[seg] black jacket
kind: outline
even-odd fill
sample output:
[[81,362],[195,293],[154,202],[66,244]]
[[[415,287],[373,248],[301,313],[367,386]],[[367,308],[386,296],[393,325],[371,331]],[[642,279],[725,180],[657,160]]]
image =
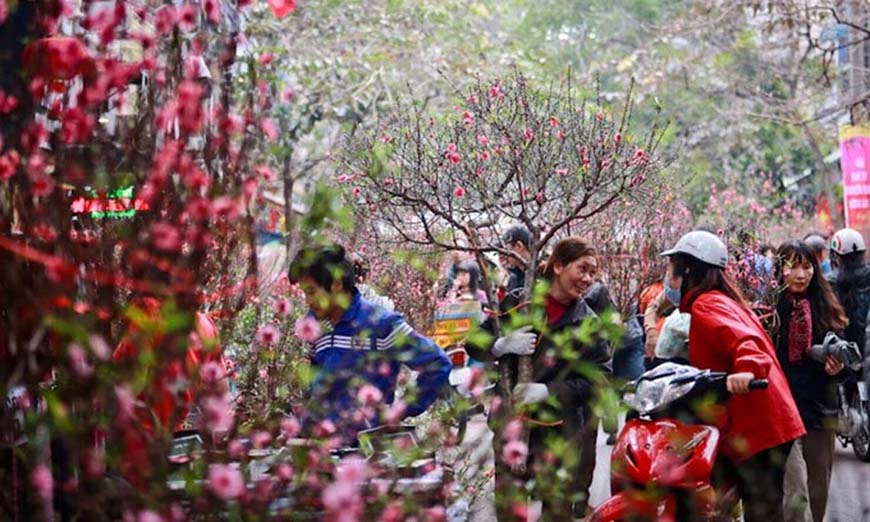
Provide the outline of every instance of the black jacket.
[[[541,331],[537,331],[539,338],[537,348],[532,356],[533,382],[547,384],[551,398],[557,399],[559,407],[546,403],[531,407],[530,416],[537,420],[548,422],[563,420],[569,429],[580,428],[589,416],[587,411],[595,386],[590,377],[596,376],[607,377],[612,373],[612,356],[609,344],[602,339],[593,339],[590,344],[580,341],[580,328],[586,318],[597,316],[584,299],[580,297],[559,321]],[[497,364],[500,369],[507,365],[513,383],[517,382],[519,357],[510,353],[498,359]],[[483,360],[492,359],[490,347],[469,348],[472,357]],[[536,306],[525,312],[548,324],[543,306]],[[557,339],[565,338],[564,344],[557,343]]]
[[[837,405],[835,385],[839,377],[828,375],[824,369],[824,364],[813,360],[807,356],[795,363],[790,362],[788,354],[789,328],[792,306],[788,299],[782,299],[777,306],[777,312],[780,319],[780,327],[774,338],[777,356],[790,387],[794,399],[805,427],[813,430],[834,429],[836,425],[835,413]],[[814,329],[812,342],[817,345],[822,342],[826,333]]]
[[867,353],[865,345],[866,338],[865,329],[867,322],[867,316],[870,311],[870,266],[864,265],[854,268],[841,267],[832,283],[838,299],[847,313],[849,323],[844,332],[844,338],[849,341],[856,342],[863,353]]

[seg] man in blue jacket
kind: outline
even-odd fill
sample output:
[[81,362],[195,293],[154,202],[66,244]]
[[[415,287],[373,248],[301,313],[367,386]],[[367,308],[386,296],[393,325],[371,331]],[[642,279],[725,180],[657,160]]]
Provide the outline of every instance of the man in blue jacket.
[[[342,246],[331,246],[303,249],[290,266],[289,275],[291,282],[298,283],[305,294],[310,313],[317,319],[330,325],[332,330],[321,335],[313,344],[311,363],[316,372],[311,387],[306,416],[313,421],[331,420],[336,426],[340,435],[349,441],[355,439],[358,431],[382,424],[383,406],[393,404],[398,374],[403,364],[417,372],[416,389],[407,391],[403,399],[406,405],[399,417],[415,416],[424,412],[437,398],[447,383],[452,364],[443,350],[431,340],[415,331],[400,314],[382,308],[363,298],[356,288],[353,267]],[[362,404],[359,391],[368,385],[367,397],[380,397],[382,404]]]

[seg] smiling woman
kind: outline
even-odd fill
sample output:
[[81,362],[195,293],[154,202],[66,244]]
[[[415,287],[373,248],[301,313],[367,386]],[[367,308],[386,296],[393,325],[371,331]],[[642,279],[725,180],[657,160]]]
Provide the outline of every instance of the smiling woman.
[[[568,237],[557,243],[543,272],[550,286],[543,303],[534,302],[528,314],[514,314],[512,324],[518,325],[531,316],[539,316],[542,307],[546,322],[521,328],[496,341],[492,351],[499,363],[515,369],[518,355],[531,356],[532,374],[530,382],[522,382],[513,388],[513,398],[521,406],[522,416],[529,428],[528,447],[523,447],[507,431],[503,434],[504,446],[497,449],[496,501],[500,511],[510,507],[511,490],[528,477],[514,477],[511,470],[528,457],[526,469],[535,477],[532,496],[543,502],[544,519],[563,520],[585,515],[596,457],[595,448],[598,422],[591,405],[597,380],[611,372],[611,354],[609,345],[596,335],[584,340],[579,333],[587,321],[597,321],[597,316],[582,297],[593,283],[599,268],[599,262],[595,248],[578,237]],[[553,447],[564,447],[564,451],[553,451]],[[513,519],[505,512],[505,519]]]
[[[587,291],[594,281],[599,269],[599,263],[595,249],[583,240],[575,237],[571,237],[563,240],[558,243],[548,261],[545,271],[545,277],[550,280],[551,284],[548,295],[559,302],[567,304],[581,297]],[[549,317],[551,323],[555,322],[558,318]]]

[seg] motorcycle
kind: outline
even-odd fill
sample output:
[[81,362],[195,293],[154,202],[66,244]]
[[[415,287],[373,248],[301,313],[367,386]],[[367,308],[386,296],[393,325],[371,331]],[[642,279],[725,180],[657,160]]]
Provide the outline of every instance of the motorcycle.
[[[727,374],[666,362],[647,372],[628,386],[622,400],[630,409],[627,422],[618,437],[611,458],[611,485],[614,495],[593,510],[587,522],[611,522],[631,520],[678,521],[697,519],[708,521],[734,520],[739,498],[735,486],[713,488],[711,477],[718,452],[720,433],[717,428],[699,422],[693,406],[701,401],[707,404],[723,404],[730,397],[725,386]],[[751,390],[766,389],[768,382],[761,378],[750,382]]]
[[[321,471],[330,472],[348,458],[357,457],[366,461],[370,473],[359,486],[363,497],[369,496],[407,501],[419,507],[445,506],[449,522],[466,521],[469,507],[451,488],[453,481],[453,469],[436,459],[434,452],[420,449],[415,426],[396,426],[382,426],[359,432],[357,445],[341,446],[330,450],[331,467]],[[249,475],[248,491],[255,490],[257,482],[276,473],[279,466],[292,460],[292,456],[322,447],[323,440],[300,438],[285,440],[282,447],[255,448],[248,439],[240,439],[246,452]],[[301,481],[288,484],[269,504],[269,516],[281,520],[287,519],[290,513],[294,520],[322,520],[326,515],[322,497],[322,485],[310,485]],[[189,485],[185,480],[184,471],[192,468],[205,452],[200,433],[188,430],[176,432],[169,458],[175,471],[168,482],[169,489],[181,495]],[[367,511],[366,519],[378,515]]]
[[829,356],[838,360],[853,373],[847,379],[839,381],[836,385],[837,407],[836,415],[837,421],[836,435],[843,447],[851,446],[856,457],[865,462],[870,462],[870,399],[868,399],[868,378],[870,378],[870,358],[864,359],[856,343],[843,340],[833,333],[828,333],[822,344],[814,345],[809,352],[811,358],[821,363]]

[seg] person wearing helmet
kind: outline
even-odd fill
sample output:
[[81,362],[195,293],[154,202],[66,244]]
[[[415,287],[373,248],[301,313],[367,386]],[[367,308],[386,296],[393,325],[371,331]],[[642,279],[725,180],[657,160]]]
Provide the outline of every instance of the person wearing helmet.
[[[794,441],[806,433],[787,381],[778,361],[773,344],[757,317],[751,310],[733,278],[724,271],[728,261],[728,252],[723,242],[714,234],[703,231],[694,231],[683,236],[672,249],[662,253],[670,261],[670,270],[665,282],[665,292],[668,299],[679,307],[681,312],[691,314],[692,322],[689,334],[689,360],[694,367],[729,373],[726,384],[732,396],[724,411],[718,412],[714,418],[722,433],[719,475],[728,475],[736,484],[744,506],[744,518],[747,522],[766,521],[783,521],[783,482],[785,461]],[[767,379],[770,386],[765,390],[749,392],[749,384],[754,379]]]
[[838,299],[847,313],[849,323],[844,332],[845,340],[857,343],[861,349],[865,351],[867,316],[870,311],[870,269],[865,260],[866,245],[862,236],[857,230],[846,228],[835,233],[831,241],[830,249],[839,267],[833,282],[834,289]]

